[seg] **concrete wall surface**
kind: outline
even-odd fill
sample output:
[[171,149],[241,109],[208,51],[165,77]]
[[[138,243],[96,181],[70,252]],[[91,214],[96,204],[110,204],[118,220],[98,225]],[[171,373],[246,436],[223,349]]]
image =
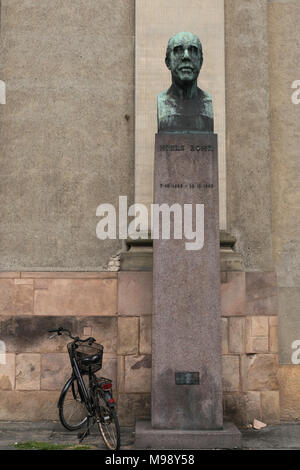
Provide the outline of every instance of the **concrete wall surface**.
[[227,139],[227,230],[237,237],[237,250],[242,253],[245,264],[247,270],[260,270],[265,271],[272,270],[272,250],[270,152],[269,91],[269,61],[267,0],[226,0],[225,5],[225,39],[226,61],[226,117]]
[[299,122],[300,118],[300,104],[293,102],[292,95],[296,90],[291,87],[296,80],[300,80],[298,64],[300,59],[299,36],[300,4],[297,0],[286,2],[269,2],[269,36],[270,58],[271,145],[272,177],[272,204],[273,226],[273,257],[278,276],[279,298],[279,358],[281,363],[289,364],[292,360],[293,349],[292,344],[300,339],[300,323],[299,316],[300,294],[300,160],[299,156],[300,140]]
[[118,241],[100,241],[96,236],[96,207],[103,202],[117,205],[119,194],[133,198],[134,186],[134,159],[133,136],[134,110],[134,0],[117,0],[111,3],[104,0],[22,0],[3,0],[1,10],[2,59],[1,78],[6,83],[7,93],[6,105],[1,106],[0,161],[0,183],[1,191],[0,214],[0,269],[39,270],[100,270],[121,245]]

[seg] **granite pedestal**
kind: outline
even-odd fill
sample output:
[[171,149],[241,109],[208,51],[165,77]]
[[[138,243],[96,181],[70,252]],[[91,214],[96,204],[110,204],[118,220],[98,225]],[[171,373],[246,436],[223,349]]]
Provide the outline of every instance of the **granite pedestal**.
[[135,445],[136,449],[177,449],[181,450],[214,449],[226,449],[241,448],[242,436],[239,430],[231,423],[224,422],[222,430],[186,430],[154,429],[151,425],[151,421],[141,420],[136,423],[136,436]]
[[[170,218],[171,239],[156,239],[154,229],[153,279],[152,360],[152,400],[151,423],[138,422],[136,432],[138,446],[161,448],[179,448],[184,443],[185,448],[237,447],[241,436],[235,427],[223,428],[221,350],[220,281],[218,168],[217,135],[213,134],[172,134],[156,134],[155,154],[154,203],[158,205],[167,204],[170,209],[173,204],[175,211]],[[187,205],[192,209],[193,231],[198,233],[198,245],[192,245],[186,230],[190,221]],[[174,236],[174,221],[182,218],[182,237]],[[200,218],[196,222],[196,207]],[[200,204],[204,210],[204,220],[202,216]]]

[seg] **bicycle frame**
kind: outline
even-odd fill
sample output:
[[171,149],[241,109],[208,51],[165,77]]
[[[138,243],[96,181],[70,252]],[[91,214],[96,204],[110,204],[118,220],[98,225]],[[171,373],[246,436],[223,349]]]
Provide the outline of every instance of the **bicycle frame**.
[[[83,394],[83,399],[90,416],[94,415],[94,410],[91,406],[91,398],[88,393],[86,386],[83,380],[76,360],[74,356],[72,359],[73,365],[72,363],[73,372],[76,378],[81,389],[82,390],[78,390]],[[89,374],[89,388],[91,391],[92,385],[92,380],[93,374],[89,371],[88,376]]]

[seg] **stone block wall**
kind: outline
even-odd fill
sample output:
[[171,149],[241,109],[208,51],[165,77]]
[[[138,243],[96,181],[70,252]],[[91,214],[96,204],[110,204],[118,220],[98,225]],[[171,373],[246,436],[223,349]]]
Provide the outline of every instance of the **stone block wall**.
[[222,274],[221,294],[223,337],[222,345],[223,355],[223,380],[224,402],[224,414],[238,424],[243,425],[252,423],[254,418],[262,420],[268,424],[278,423],[280,419],[278,371],[277,320],[277,290],[276,275],[271,272],[260,273],[256,272],[228,272]]
[[[4,342],[6,350],[6,361],[3,365],[4,354],[0,354],[0,420],[58,420],[57,401],[59,392],[70,373],[69,359],[66,351],[67,338],[61,337],[49,340],[48,329],[63,326],[80,336],[93,336],[104,345],[104,366],[100,374],[114,379],[120,421],[122,425],[134,425],[136,418],[150,417],[151,391],[151,326],[152,304],[152,272],[124,272],[114,273],[2,273],[0,280],[0,340]],[[226,417],[241,426],[246,426],[256,418],[270,424],[283,420],[294,421],[300,418],[300,408],[298,401],[300,390],[300,369],[296,366],[279,365],[277,353],[277,298],[276,275],[271,272],[228,272],[221,272],[221,288],[224,412]]]
[[116,385],[117,373],[117,274],[113,273],[1,273],[0,284],[0,337],[3,352],[0,354],[0,420],[58,420],[57,402],[59,393],[71,372],[69,359],[66,347],[68,340],[64,335],[50,340],[47,330],[61,326],[67,328],[76,335],[83,337],[93,336],[104,345],[103,375],[112,378]]
[[152,272],[120,272],[118,282],[118,377],[119,407],[120,421],[127,425],[134,424],[136,417],[150,417],[151,393],[151,327],[152,305]]

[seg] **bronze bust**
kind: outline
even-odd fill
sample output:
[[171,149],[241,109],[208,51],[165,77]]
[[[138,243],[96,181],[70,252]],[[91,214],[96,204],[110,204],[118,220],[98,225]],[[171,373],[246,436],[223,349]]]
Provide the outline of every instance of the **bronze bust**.
[[214,129],[213,108],[211,95],[197,87],[197,81],[203,62],[203,58],[202,45],[198,37],[189,32],[181,32],[172,37],[168,43],[165,62],[167,67],[171,72],[172,78],[172,84],[170,88],[158,95],[158,133],[213,133]]

